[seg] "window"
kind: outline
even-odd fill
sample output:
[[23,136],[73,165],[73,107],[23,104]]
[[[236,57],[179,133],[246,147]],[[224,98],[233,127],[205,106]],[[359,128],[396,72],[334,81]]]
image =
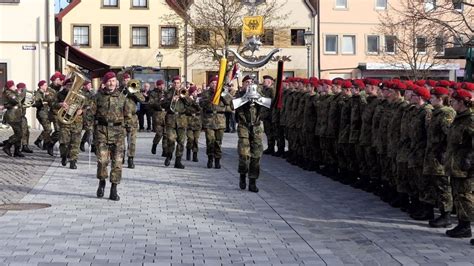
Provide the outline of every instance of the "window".
[[463,11],[464,6],[463,4],[463,0],[453,0],[453,8],[458,11]]
[[325,53],[328,54],[337,54],[338,44],[338,35],[326,35],[325,38]]
[[241,30],[236,28],[231,28],[229,29],[228,30],[228,38],[229,36],[228,44],[233,45],[238,45],[242,43],[242,37]]
[[161,27],[161,46],[166,47],[176,47],[178,46],[177,39],[177,29],[176,27],[172,27],[164,26],[166,27]]
[[305,30],[303,29],[292,29],[291,32],[291,45],[296,46],[304,46],[305,44],[304,36]]
[[195,37],[195,44],[200,45],[202,45],[209,44],[210,40],[210,34],[209,30],[205,29],[201,29],[197,28],[199,29],[195,29],[195,34],[194,39]]
[[336,8],[347,8],[347,0],[335,0],[336,2]]
[[443,37],[436,37],[435,40],[435,49],[436,53],[444,53],[445,44],[444,39]]
[[387,9],[387,0],[376,0],[375,6],[376,4],[376,9]]
[[385,37],[385,52],[388,53],[395,53],[396,39],[396,38],[397,37],[388,35],[386,36]]
[[284,71],[283,75],[285,78],[294,77],[294,71]]
[[426,51],[427,46],[426,42],[426,38],[424,37],[417,37],[416,40],[416,51],[420,53],[425,53]]
[[148,27],[132,27],[132,47],[148,47]]
[[424,8],[426,12],[429,12],[436,9],[436,0],[424,0]]
[[264,34],[261,39],[263,45],[267,45],[271,46],[274,45],[274,30],[272,29],[265,29],[264,32]]
[[89,26],[73,26],[73,38],[72,42],[74,45],[85,46],[90,46],[89,37]]
[[341,54],[355,54],[355,36],[353,35],[343,35],[342,40]]
[[147,0],[133,0],[132,3],[132,7],[135,8],[145,8],[149,7],[147,5]]
[[367,53],[372,54],[378,54],[379,52],[379,36],[375,35],[371,35],[367,36]]
[[118,7],[118,1],[120,0],[103,0],[103,7]]
[[118,47],[120,46],[119,33],[119,26],[103,26],[102,31],[102,42],[103,46],[108,47]]

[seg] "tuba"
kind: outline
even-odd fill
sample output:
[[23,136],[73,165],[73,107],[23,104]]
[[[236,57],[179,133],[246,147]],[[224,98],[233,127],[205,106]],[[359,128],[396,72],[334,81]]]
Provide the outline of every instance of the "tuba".
[[74,123],[78,117],[77,111],[82,108],[86,101],[86,97],[81,94],[81,89],[83,85],[87,78],[76,68],[70,65],[68,67],[70,72],[70,76],[74,79],[73,83],[64,101],[69,107],[66,109],[62,107],[59,110],[57,115],[60,122],[67,125]]
[[131,79],[127,84],[127,94],[134,94],[141,91],[141,85],[140,80],[135,79]]

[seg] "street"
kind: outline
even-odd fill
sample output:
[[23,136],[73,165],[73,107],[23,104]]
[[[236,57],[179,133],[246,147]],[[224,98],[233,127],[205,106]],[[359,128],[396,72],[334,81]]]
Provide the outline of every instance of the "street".
[[36,210],[0,212],[0,265],[140,265],[144,264],[175,265],[242,265],[246,264],[267,265],[417,265],[474,265],[474,250],[467,239],[451,239],[444,235],[445,229],[428,228],[427,222],[414,221],[405,213],[391,207],[372,194],[347,186],[312,172],[308,172],[289,164],[283,159],[265,155],[262,160],[262,172],[257,184],[261,191],[257,194],[238,189],[237,134],[224,134],[222,169],[206,169],[204,133],[200,140],[199,162],[184,161],[186,168],[181,170],[163,166],[160,143],[157,155],[152,155],[150,151],[153,133],[139,133],[135,170],[124,167],[122,182],[119,187],[120,202],[108,201],[110,183],[107,183],[105,197],[97,200],[95,193],[97,187],[95,155],[88,166],[88,153],[81,153],[77,171],[60,165],[60,157],[52,158],[35,147],[34,154],[22,159],[10,159],[3,152],[0,156],[1,178],[0,203],[47,203],[52,207]]

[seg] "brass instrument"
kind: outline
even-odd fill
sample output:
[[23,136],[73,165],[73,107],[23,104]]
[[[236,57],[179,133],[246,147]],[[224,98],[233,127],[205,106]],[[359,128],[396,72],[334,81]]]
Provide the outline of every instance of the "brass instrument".
[[[176,95],[176,89],[172,89],[174,90],[173,93],[172,101],[170,107],[170,109],[173,113],[175,110],[175,108],[177,101],[173,101],[173,100]],[[183,98],[187,96],[188,96],[188,92],[186,88],[184,87],[179,90],[179,98]]]
[[127,84],[127,89],[126,87],[127,92],[127,96],[129,94],[134,94],[141,91],[141,85],[140,80],[135,79],[131,79]]
[[66,109],[62,107],[59,110],[57,115],[60,122],[68,125],[74,123],[78,117],[77,111],[82,108],[86,101],[86,97],[80,93],[83,85],[87,78],[76,68],[72,66],[68,65],[70,73],[70,77],[74,79],[73,83],[64,101],[67,104],[68,108]]
[[25,90],[25,97],[24,101],[22,105],[23,108],[27,108],[31,107],[34,103],[35,102],[34,91],[29,90]]

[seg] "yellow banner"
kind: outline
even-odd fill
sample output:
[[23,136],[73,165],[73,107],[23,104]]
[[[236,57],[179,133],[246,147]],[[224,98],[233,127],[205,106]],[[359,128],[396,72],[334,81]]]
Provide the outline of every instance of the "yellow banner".
[[224,56],[220,61],[220,66],[218,78],[218,81],[215,93],[213,98],[213,102],[211,102],[215,105],[219,105],[220,99],[220,98],[224,84],[224,80],[226,71],[227,64],[227,60]]
[[243,18],[243,32],[245,36],[259,35],[263,35],[264,33],[263,20],[263,16],[248,16]]

